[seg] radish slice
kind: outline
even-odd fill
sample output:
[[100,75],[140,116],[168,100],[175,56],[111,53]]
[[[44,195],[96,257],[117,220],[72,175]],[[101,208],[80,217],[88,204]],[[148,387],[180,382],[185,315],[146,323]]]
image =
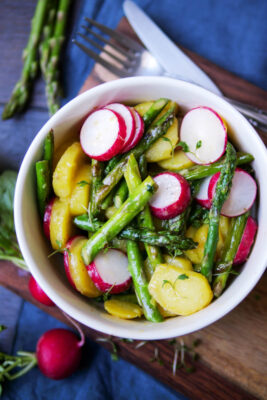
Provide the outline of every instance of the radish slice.
[[55,198],[53,198],[47,205],[45,208],[44,216],[43,221],[43,228],[45,236],[50,240],[50,225],[52,209]]
[[[243,214],[249,210],[252,206],[255,200],[257,192],[257,186],[255,180],[245,171],[239,168],[236,168],[233,179],[231,188],[230,193],[221,210],[221,214],[230,217],[235,217]],[[215,192],[217,182],[220,175],[220,171],[212,176],[209,186],[208,191],[209,198],[211,202]]]
[[107,109],[112,110],[119,114],[124,120],[126,127],[126,135],[124,144],[121,151],[123,153],[125,152],[125,148],[131,143],[134,137],[135,133],[136,124],[135,119],[132,112],[131,111],[130,107],[128,107],[122,104],[118,103],[113,103],[104,107],[104,109]]
[[142,137],[144,132],[144,123],[142,118],[139,114],[135,109],[132,109],[133,114],[135,119],[135,122],[136,126],[133,139],[131,143],[123,149],[123,152],[126,152],[130,150],[138,144]]
[[209,164],[214,162],[220,158],[225,151],[227,140],[227,129],[225,124],[221,117],[215,111],[208,107],[201,106],[193,109],[188,112],[183,119],[180,130],[180,140],[188,145],[189,152],[186,152],[187,157],[197,164]]
[[211,208],[212,203],[211,202],[208,196],[208,189],[212,176],[208,176],[210,177],[205,178],[201,184],[198,192],[195,198],[198,203],[203,207],[207,208],[207,209]]
[[170,172],[164,172],[159,174],[153,178],[158,186],[156,193],[152,197],[149,203],[152,213],[158,218],[163,220],[173,218],[184,211],[189,204],[191,195],[190,191],[190,187],[188,183],[185,178],[178,174]]
[[102,250],[95,258],[91,264],[87,266],[88,273],[94,284],[100,291],[105,292],[109,291],[109,293],[114,294],[120,293],[126,290],[130,287],[132,280],[131,276],[128,270],[128,258],[121,250],[110,249],[106,252]]
[[123,146],[126,135],[126,126],[124,120],[117,112],[107,109],[102,109],[96,111],[89,115],[82,127],[80,135],[80,142],[84,152],[91,158],[101,161],[105,161],[109,160],[120,152]]
[[245,262],[249,254],[254,241],[258,226],[254,219],[250,216],[249,216],[243,233],[242,238],[235,257],[234,260],[234,265],[237,265]]

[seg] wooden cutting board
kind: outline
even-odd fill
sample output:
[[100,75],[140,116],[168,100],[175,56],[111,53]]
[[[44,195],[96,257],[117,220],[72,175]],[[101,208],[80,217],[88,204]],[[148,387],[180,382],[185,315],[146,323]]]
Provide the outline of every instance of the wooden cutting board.
[[[266,362],[267,358],[267,318],[266,314],[267,298],[267,279],[266,274],[254,289],[240,305],[219,321],[202,330],[186,336],[182,338],[186,344],[191,345],[195,339],[201,339],[201,344],[196,348],[201,358],[195,362],[196,371],[190,374],[180,369],[174,375],[172,374],[173,348],[167,341],[159,341],[149,342],[139,349],[134,348],[138,342],[128,343],[115,339],[119,349],[119,355],[155,377],[157,379],[191,399],[212,400],[246,399],[267,398],[267,386],[266,382],[267,370]],[[201,57],[185,49],[183,50],[214,80],[226,95],[267,110],[267,96],[265,91],[218,67]],[[27,284],[29,276],[9,263],[1,262],[0,267],[0,284],[13,291],[55,317],[65,322],[69,323],[59,309],[42,306],[33,299],[28,291]],[[86,90],[106,80],[110,80],[112,76],[97,64],[84,84],[81,91]],[[134,33],[124,18],[118,26],[118,30],[136,38]],[[84,326],[83,328],[87,336],[94,340],[103,335]],[[163,366],[157,362],[151,362],[156,347],[159,351],[160,358],[163,362]],[[100,343],[110,350],[110,343]],[[262,136],[267,144],[267,139]]]

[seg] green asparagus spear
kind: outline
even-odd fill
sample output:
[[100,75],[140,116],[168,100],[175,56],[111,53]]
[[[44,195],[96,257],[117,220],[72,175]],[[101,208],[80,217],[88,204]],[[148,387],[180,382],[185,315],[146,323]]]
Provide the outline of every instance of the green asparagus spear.
[[43,156],[44,160],[47,160],[49,164],[51,175],[52,177],[53,164],[54,146],[54,137],[53,130],[51,129],[45,139],[44,144],[44,154]]
[[125,180],[123,180],[119,186],[119,187],[116,192],[114,198],[114,204],[117,209],[121,207],[121,206],[127,198],[128,194],[128,188]]
[[160,113],[162,111],[169,101],[170,100],[165,98],[161,98],[157,100],[153,102],[153,103],[151,106],[143,116],[143,120],[145,125],[145,129],[147,129],[152,123],[155,119]]
[[97,191],[95,197],[96,205],[100,205],[103,200],[110,192],[120,180],[122,178],[130,155],[133,154],[137,160],[157,139],[158,139],[165,134],[170,125],[172,124],[174,116],[174,107],[172,107],[157,121],[156,125],[149,129],[135,148],[131,150],[123,156],[119,163],[115,166],[111,172],[104,178],[102,185]]
[[117,187],[113,188],[111,192],[109,194],[103,201],[101,205],[101,209],[103,210],[107,210],[112,204],[113,202],[114,196],[116,193],[116,188]]
[[[131,227],[123,228],[117,236],[122,239],[126,239],[143,242],[148,248],[156,246],[161,247],[165,247],[170,246],[174,248],[178,248],[184,250],[192,249],[196,247],[197,243],[192,240],[181,235],[174,234],[168,231],[163,231],[155,232],[154,227],[149,228],[143,227],[137,228]],[[101,228],[106,224],[95,219],[91,221],[87,214],[83,214],[74,218],[74,223],[78,228],[94,233]],[[153,252],[153,250],[147,251],[150,259],[154,266],[163,261],[162,257],[158,255],[159,249],[156,248]],[[145,214],[142,223],[147,222]],[[138,220],[142,218],[143,217],[138,216]],[[140,214],[144,213],[143,210]]]
[[213,291],[215,297],[219,297],[224,289],[232,267],[234,259],[241,241],[242,237],[247,221],[250,212],[248,212],[236,218],[232,219],[233,226],[225,247],[226,247],[222,258],[216,268],[216,272],[219,271],[225,271],[220,273],[215,279],[213,285]]
[[132,277],[134,286],[138,300],[142,307],[146,319],[152,322],[161,322],[163,319],[159,311],[158,310],[155,302],[152,298],[148,290],[148,283],[143,270],[143,262],[139,248],[138,243],[137,243],[128,239],[127,244],[128,268]]
[[2,114],[2,119],[4,120],[12,117],[14,114],[23,110],[29,98],[31,89],[32,83],[38,72],[38,47],[42,32],[47,12],[48,6],[47,0],[38,0],[33,19],[32,20],[31,30],[27,45],[23,53],[23,59],[24,63],[20,79],[15,86],[10,99],[6,105]]
[[209,213],[209,227],[207,239],[205,245],[204,252],[204,256],[201,265],[201,272],[210,282],[212,278],[212,271],[214,258],[217,244],[218,240],[219,228],[219,222],[221,209],[230,192],[233,177],[236,165],[236,153],[234,147],[228,142],[226,149],[226,154],[225,161],[222,167],[220,175],[213,198],[212,202],[212,206]]
[[89,215],[91,219],[96,215],[98,214],[99,210],[96,204],[96,200],[95,196],[97,191],[101,184],[102,179],[103,169],[104,168],[103,163],[100,162],[96,160],[92,159],[91,164],[92,169],[91,171],[92,175],[91,186],[90,196],[89,211]]
[[[145,131],[149,126],[164,108],[170,100],[162,98],[157,100],[151,105],[151,106],[148,111],[144,114],[143,119],[145,126]],[[116,166],[121,160],[123,157],[120,155],[114,157],[109,161],[105,170],[105,175],[109,174]]]
[[85,263],[87,266],[92,261],[99,251],[105,247],[108,243],[111,240],[128,224],[132,221],[135,217],[144,207],[152,196],[155,191],[157,186],[151,177],[148,177],[142,184],[138,186],[134,192],[132,193],[121,207],[99,230],[88,240],[82,251],[82,255]]
[[[177,171],[177,173],[181,174],[183,176],[188,180],[193,180],[202,179],[206,177],[214,174],[217,172],[221,171],[225,162],[225,157],[224,157],[219,160],[219,161],[209,165],[196,165],[190,168]],[[251,163],[254,159],[254,158],[251,154],[239,152],[237,152],[237,159],[236,163],[238,166],[244,164]]]
[[[125,179],[127,183],[130,193],[135,190],[136,187],[142,182],[141,179],[139,170],[137,162],[133,154],[131,154],[128,161],[127,167],[125,173]],[[150,211],[149,207],[150,206],[146,205],[143,211],[139,214],[138,219],[138,224],[140,228],[147,228],[153,231],[155,230],[152,217]],[[145,243],[145,248],[151,264],[155,268],[157,264],[163,262],[163,258],[161,253],[159,249],[152,244]],[[133,237],[129,237],[129,239],[133,239]],[[136,240],[140,240],[140,238]]]
[[43,29],[43,39],[39,47],[40,57],[40,63],[41,71],[45,77],[47,65],[49,59],[50,49],[50,41],[53,34],[54,28],[54,24],[57,11],[57,1],[53,0],[47,0],[49,4],[49,11],[45,25]]
[[39,209],[41,216],[43,217],[46,205],[50,196],[51,192],[51,175],[50,168],[48,160],[44,160],[36,162],[36,168],[37,190],[37,194]]
[[145,154],[142,154],[139,159],[139,167],[140,175],[142,180],[146,179],[147,175],[148,177],[147,166],[147,162]]
[[48,106],[51,116],[58,110],[60,106],[59,101],[60,87],[58,79],[58,66],[62,47],[65,37],[64,38],[67,21],[67,17],[69,8],[71,4],[71,0],[59,0],[59,4],[56,17],[56,21],[54,30],[53,35],[50,40],[50,49],[51,47],[49,58],[45,69],[46,91]]

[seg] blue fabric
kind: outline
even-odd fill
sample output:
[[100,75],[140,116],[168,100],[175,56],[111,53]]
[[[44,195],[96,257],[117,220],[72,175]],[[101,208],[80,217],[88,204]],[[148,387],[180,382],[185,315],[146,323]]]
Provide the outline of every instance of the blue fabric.
[[[56,399],[73,400],[151,400],[160,400],[164,399],[169,400],[185,400],[185,397],[176,393],[158,382],[153,378],[137,369],[137,368],[121,359],[112,362],[109,352],[89,340],[84,349],[84,355],[81,367],[78,372],[63,381],[54,381],[47,378],[42,375],[37,368],[32,369],[29,373],[14,381],[8,382],[4,385],[4,389],[3,400],[52,400]],[[21,349],[28,351],[34,351],[38,338],[47,330],[65,326],[29,303],[25,302],[22,308],[18,323],[16,339],[14,343],[14,352]]]
[[[205,57],[216,64],[267,90],[267,26],[266,22],[267,0],[226,0],[222,1],[206,0],[166,0],[162,1],[148,0],[136,0],[135,2],[140,5],[165,32],[177,43]],[[93,67],[94,62],[78,48],[69,42],[65,56],[65,88],[66,100],[72,99],[77,93]],[[73,34],[83,30],[78,28],[84,24],[83,17],[87,16],[112,28],[116,27],[123,15],[122,0],[102,0],[88,1],[84,0],[80,6],[80,15],[76,19]]]
[[[135,0],[173,40],[203,56],[226,69],[262,87],[267,89],[267,26],[266,22],[267,8],[267,0],[226,0],[222,1],[206,0]],[[182,396],[161,385],[152,378],[124,361],[112,362],[109,353],[90,341],[86,350],[82,368],[71,377],[63,382],[52,381],[44,377],[35,369],[21,379],[5,385],[3,399],[12,400],[65,399],[115,400],[152,399],[182,399]],[[63,325],[27,303],[23,304],[18,321],[14,349],[33,350],[38,339],[42,333],[49,329]],[[64,71],[65,103],[77,94],[95,63],[69,41],[67,45],[63,61]],[[123,15],[122,0],[82,0],[76,13],[72,36],[79,30],[84,16],[90,17],[114,29]],[[25,133],[25,145],[20,148],[12,146],[12,141],[7,140],[20,124],[24,117],[20,117],[5,123],[3,141],[6,156],[1,157],[1,166],[18,166],[26,147],[39,127],[45,122],[35,118],[35,110],[25,113],[26,129],[18,129]]]

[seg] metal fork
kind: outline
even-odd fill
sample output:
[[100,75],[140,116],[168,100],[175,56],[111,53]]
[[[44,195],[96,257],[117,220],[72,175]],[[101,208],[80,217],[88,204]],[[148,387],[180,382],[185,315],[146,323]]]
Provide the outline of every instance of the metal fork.
[[[166,76],[186,81],[184,78],[178,75],[168,74],[161,66],[154,56],[140,44],[125,34],[119,33],[89,18],[84,19],[91,25],[97,28],[99,33],[85,25],[81,27],[92,36],[95,40],[81,33],[76,34],[92,46],[101,51],[101,55],[75,39],[72,40],[76,45],[98,63],[104,67],[114,75],[114,77],[121,78],[133,76]],[[229,102],[245,116],[253,126],[267,132],[267,112],[244,103],[222,96],[225,99]],[[105,44],[100,44],[99,41]],[[191,81],[190,83],[196,83]]]

